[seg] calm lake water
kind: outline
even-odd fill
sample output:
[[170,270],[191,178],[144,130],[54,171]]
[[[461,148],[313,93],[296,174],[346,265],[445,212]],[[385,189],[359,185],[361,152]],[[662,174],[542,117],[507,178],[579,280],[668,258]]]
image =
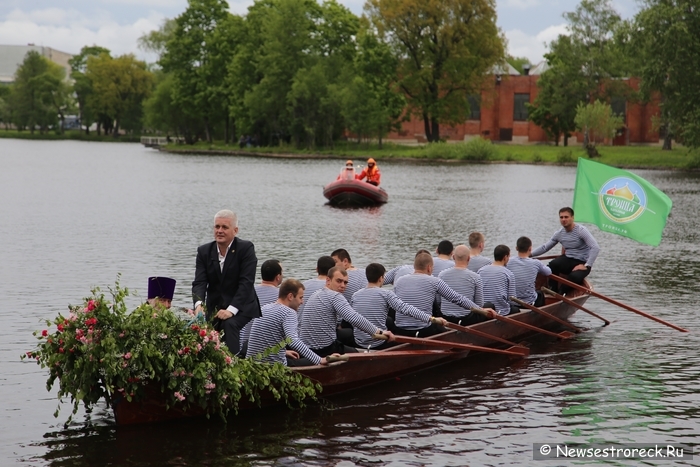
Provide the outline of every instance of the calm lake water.
[[[575,324],[591,329],[569,341],[536,343],[529,358],[516,362],[488,357],[457,363],[373,387],[297,411],[274,409],[233,417],[227,425],[217,421],[197,421],[117,429],[105,404],[88,417],[81,412],[67,429],[62,426],[71,411],[66,403],[57,419],[52,416],[57,406],[55,391],[46,392],[47,371],[18,357],[36,344],[32,333],[70,304],[80,302],[93,286],[109,287],[121,273],[121,283],[141,295],[130,298],[135,306],[143,300],[148,275],[166,275],[178,279],[174,306],[188,306],[197,246],[212,240],[212,215],[221,208],[231,208],[240,215],[240,237],[254,241],[260,264],[271,257],[282,260],[286,277],[311,278],[317,257],[343,246],[359,267],[375,261],[391,266],[409,262],[418,248],[434,250],[441,239],[463,244],[473,229],[485,233],[488,251],[501,242],[513,247],[518,236],[528,235],[536,245],[546,241],[558,227],[557,210],[572,203],[575,168],[520,165],[445,165],[382,163],[383,185],[390,195],[389,204],[375,209],[339,210],[325,205],[321,185],[335,178],[342,161],[169,155],[132,144],[0,140],[0,314],[3,321],[0,372],[0,464],[75,466],[216,465],[421,466],[568,465],[558,461],[533,461],[533,443],[684,443],[697,448],[700,432],[700,318],[697,311],[700,268],[700,175],[665,171],[634,171],[667,193],[675,204],[660,247],[654,248],[590,228],[603,248],[590,278],[599,291],[692,331],[686,335],[593,298],[587,306],[614,322],[607,328],[585,314],[574,316]],[[641,460],[617,461],[615,465],[641,465]],[[645,465],[672,465],[672,461],[654,460]]]

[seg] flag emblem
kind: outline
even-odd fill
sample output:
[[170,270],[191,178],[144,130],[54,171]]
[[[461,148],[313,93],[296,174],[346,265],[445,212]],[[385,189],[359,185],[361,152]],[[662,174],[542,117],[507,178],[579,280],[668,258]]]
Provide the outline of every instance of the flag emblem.
[[633,179],[626,177],[615,177],[606,182],[601,188],[599,194],[599,201],[602,212],[611,220],[615,222],[622,223],[630,222],[638,218],[645,210],[647,203],[647,196],[642,186]]

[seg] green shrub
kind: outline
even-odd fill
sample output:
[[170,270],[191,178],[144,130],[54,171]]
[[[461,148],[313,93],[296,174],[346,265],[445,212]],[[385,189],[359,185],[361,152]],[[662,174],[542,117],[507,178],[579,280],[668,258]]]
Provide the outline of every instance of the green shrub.
[[533,158],[533,162],[536,163],[541,163],[543,160],[542,156],[538,153],[534,153]]
[[473,161],[482,161],[487,160],[496,156],[497,151],[490,141],[479,137],[466,142],[452,143],[433,143],[423,147],[420,156],[431,159],[453,159]]
[[556,160],[558,164],[565,164],[574,162],[573,152],[569,149],[565,150],[562,150],[557,156]]

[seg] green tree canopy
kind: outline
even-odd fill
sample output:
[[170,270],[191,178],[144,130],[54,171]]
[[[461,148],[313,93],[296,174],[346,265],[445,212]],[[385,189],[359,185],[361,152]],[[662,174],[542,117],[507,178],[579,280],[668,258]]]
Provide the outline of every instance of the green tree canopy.
[[504,40],[496,24],[495,0],[368,0],[365,6],[365,13],[382,38],[390,44],[398,61],[398,72],[400,87],[406,95],[410,112],[423,118],[427,140],[432,142],[440,140],[440,123],[454,124],[464,121],[467,117],[469,95],[478,93],[484,81],[484,77],[497,62],[504,60]]

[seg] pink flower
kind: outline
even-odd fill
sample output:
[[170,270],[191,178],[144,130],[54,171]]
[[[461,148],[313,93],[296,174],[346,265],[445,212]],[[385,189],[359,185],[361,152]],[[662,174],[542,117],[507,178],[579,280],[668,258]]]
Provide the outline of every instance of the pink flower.
[[43,330],[41,334],[44,337],[48,336],[48,330]]
[[59,332],[63,332],[64,330],[64,326],[63,324],[59,324],[58,323],[57,328]]
[[64,351],[63,347],[59,347],[58,351],[60,352],[58,353],[64,353]]
[[119,334],[119,337],[122,338],[125,336],[125,333],[123,332]]
[[206,335],[206,330],[202,329],[199,333],[200,337],[205,337]]
[[201,351],[202,347],[202,345],[198,343],[197,344],[197,352]]
[[124,359],[128,360],[129,359],[130,359],[132,355],[131,352],[126,352],[128,353],[124,354]]
[[225,359],[226,364],[228,365],[232,364],[233,361],[231,357],[230,356],[226,356]]
[[175,392],[174,395],[179,401],[181,401],[185,400],[185,396],[184,396],[179,392]]
[[93,300],[89,300],[87,306],[87,312],[95,310],[98,305],[99,304],[95,301]]

